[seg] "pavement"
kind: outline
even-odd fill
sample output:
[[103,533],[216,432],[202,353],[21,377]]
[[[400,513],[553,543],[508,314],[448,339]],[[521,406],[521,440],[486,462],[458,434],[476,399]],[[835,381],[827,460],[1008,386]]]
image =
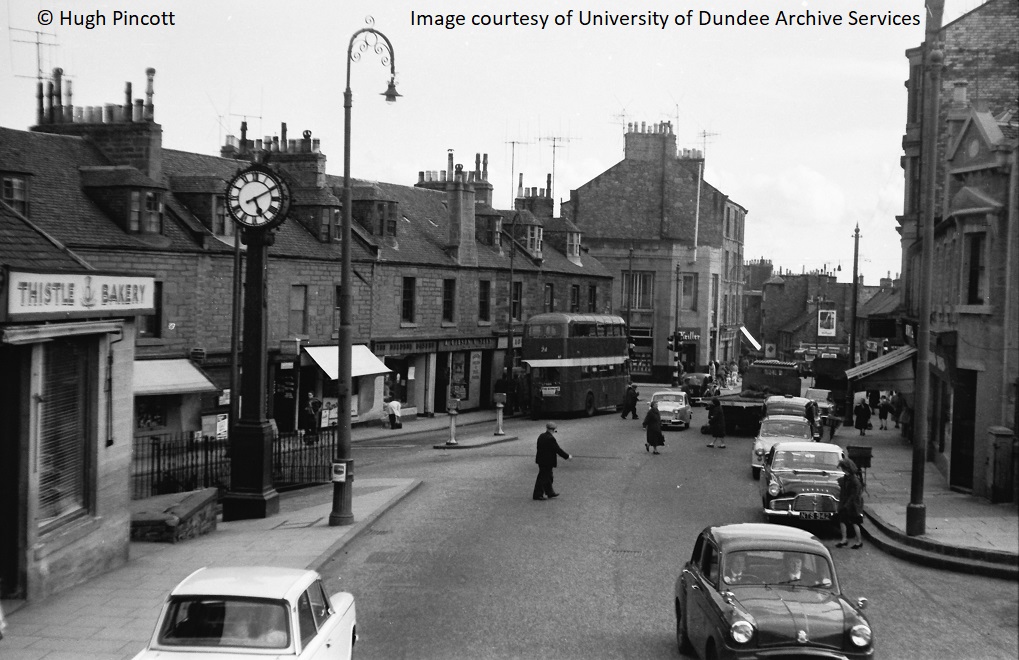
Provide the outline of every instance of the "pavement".
[[[317,569],[422,483],[415,479],[361,478],[355,474],[352,491],[353,525],[330,528],[331,485],[280,494],[280,514],[266,519],[220,522],[215,532],[176,544],[132,542],[127,564],[39,602],[2,601],[9,625],[0,646],[2,660],[129,660],[147,644],[166,594],[185,577],[202,566],[263,565]],[[910,494],[912,450],[894,427],[884,430],[876,429],[861,437],[855,429],[840,428],[834,439],[838,445],[872,446],[872,466],[866,472],[864,535],[874,546],[906,560],[945,569],[1019,581],[1019,509],[1016,504],[992,504],[988,500],[952,491],[934,465],[927,462],[925,480],[926,534],[907,537],[905,517]],[[460,413],[453,435],[457,445],[435,444],[436,450],[469,449],[517,439],[510,435],[498,435],[494,410]],[[400,431],[372,425],[352,429],[352,443],[429,433],[450,428],[448,415],[406,421]]]

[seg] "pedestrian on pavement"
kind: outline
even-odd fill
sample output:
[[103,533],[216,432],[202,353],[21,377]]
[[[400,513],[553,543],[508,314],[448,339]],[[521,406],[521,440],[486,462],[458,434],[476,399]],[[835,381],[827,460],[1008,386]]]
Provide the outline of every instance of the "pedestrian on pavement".
[[712,436],[712,442],[706,445],[714,449],[716,441],[719,442],[719,448],[726,448],[725,439],[725,421],[723,412],[718,397],[713,397],[709,409],[709,426]]
[[881,429],[887,430],[887,422],[889,415],[893,410],[892,405],[886,397],[882,396],[878,407],[879,427]]
[[646,430],[646,437],[645,448],[647,452],[653,447],[653,454],[659,454],[658,447],[664,446],[664,437],[661,426],[661,418],[657,402],[652,401],[648,411],[643,421],[642,425]]
[[623,407],[621,418],[626,419],[628,414],[632,414],[632,419],[639,419],[639,417],[636,409],[636,405],[639,398],[639,393],[634,383],[630,382],[624,394]]
[[402,408],[400,400],[394,396],[389,398],[386,404],[386,408],[390,424],[390,429],[402,429],[401,412]]
[[543,500],[558,497],[558,493],[553,490],[553,470],[557,465],[557,455],[568,461],[571,457],[570,454],[561,449],[554,435],[558,426],[553,422],[547,422],[546,431],[538,436],[535,462],[539,468],[533,491],[533,500]]
[[312,432],[317,432],[319,425],[319,413],[322,407],[322,401],[315,396],[313,392],[309,391],[306,394],[306,401],[301,411],[300,424],[300,428]]
[[847,538],[848,526],[852,526],[854,530],[856,541],[851,547],[858,550],[862,545],[862,533],[860,525],[863,521],[863,487],[859,475],[859,469],[854,462],[847,458],[842,458],[838,465],[843,471],[843,476],[838,479],[839,489],[839,500],[836,515],[840,528],[841,540],[836,543],[836,547],[845,547],[848,542]]
[[860,399],[854,408],[854,425],[859,431],[859,436],[865,436],[865,431],[870,424],[870,420],[872,413],[872,409],[867,403],[865,399]]
[[913,415],[912,410],[904,400],[902,404],[902,409],[899,415],[899,421],[902,431],[901,431],[903,438],[910,442],[912,441],[912,421]]
[[899,392],[893,392],[890,399],[890,402],[892,406],[892,417],[895,424],[895,428],[900,428],[900,416],[902,412],[904,402],[902,396]]

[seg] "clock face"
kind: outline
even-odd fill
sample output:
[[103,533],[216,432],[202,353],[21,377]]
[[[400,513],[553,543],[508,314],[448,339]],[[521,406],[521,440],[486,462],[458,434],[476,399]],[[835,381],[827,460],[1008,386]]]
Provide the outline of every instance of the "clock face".
[[240,172],[231,179],[227,186],[227,205],[232,218],[241,225],[249,227],[264,227],[271,226],[283,221],[289,208],[290,196],[288,187],[274,171],[261,165],[253,165]]

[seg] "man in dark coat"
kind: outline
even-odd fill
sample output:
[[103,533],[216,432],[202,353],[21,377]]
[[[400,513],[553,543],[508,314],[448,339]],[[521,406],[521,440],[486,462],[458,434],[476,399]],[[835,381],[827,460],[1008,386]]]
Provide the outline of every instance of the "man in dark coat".
[[706,445],[714,449],[717,440],[719,448],[726,448],[725,439],[725,420],[722,408],[717,397],[712,399],[709,411],[709,425],[712,436],[712,442]]
[[639,419],[636,407],[639,396],[636,386],[630,382],[624,394],[623,407],[621,418],[626,419],[628,414],[632,414],[632,419]]
[[542,500],[560,495],[553,490],[553,470],[557,465],[557,456],[560,456],[567,461],[572,457],[559,446],[554,435],[558,426],[553,422],[547,422],[546,431],[537,438],[537,448],[535,461],[539,468],[533,492],[533,500]]

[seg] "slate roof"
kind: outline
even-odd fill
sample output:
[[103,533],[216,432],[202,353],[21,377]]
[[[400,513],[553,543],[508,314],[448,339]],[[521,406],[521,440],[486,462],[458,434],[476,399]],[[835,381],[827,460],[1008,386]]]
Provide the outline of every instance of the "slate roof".
[[[213,235],[173,193],[210,194],[225,187],[225,182],[249,163],[242,160],[162,148],[162,181],[154,181],[135,168],[115,165],[88,141],[79,137],[0,128],[0,162],[4,170],[27,174],[30,207],[29,220],[44,232],[59,238],[69,250],[231,251],[229,244],[208,240]],[[446,191],[355,179],[352,183],[356,199],[368,198],[398,202],[400,214],[396,238],[373,236],[355,224],[351,258],[355,261],[377,260],[385,262],[456,268],[457,264],[446,249],[448,213]],[[84,188],[92,185],[170,188],[164,196],[164,240],[157,242],[126,232],[87,195]],[[280,225],[269,254],[278,257],[340,261],[340,243],[322,243],[295,219]],[[586,253],[578,266],[546,243],[540,266],[520,249],[513,266],[520,271],[538,271],[611,278],[610,273],[593,257]],[[295,203],[340,205],[341,176],[327,176],[326,189],[295,189]],[[509,252],[477,242],[478,268],[509,268]],[[476,212],[502,215],[508,223],[515,211],[494,209],[484,204]],[[521,212],[524,223],[543,224],[528,211]]]
[[899,289],[893,288],[889,289],[882,289],[859,307],[858,316],[863,318],[872,317],[891,316],[897,314],[900,304],[900,294]]
[[47,235],[38,227],[5,204],[0,201],[0,266],[37,270],[78,271],[95,270],[83,260],[51,237]]
[[817,319],[817,312],[813,310],[808,310],[793,318],[790,322],[789,322],[780,328],[779,332],[785,332],[794,333],[803,326]]

